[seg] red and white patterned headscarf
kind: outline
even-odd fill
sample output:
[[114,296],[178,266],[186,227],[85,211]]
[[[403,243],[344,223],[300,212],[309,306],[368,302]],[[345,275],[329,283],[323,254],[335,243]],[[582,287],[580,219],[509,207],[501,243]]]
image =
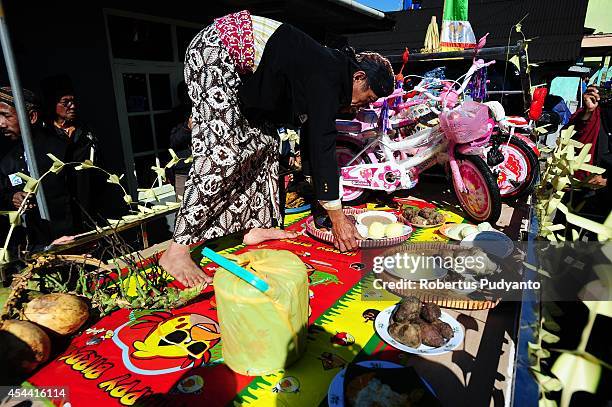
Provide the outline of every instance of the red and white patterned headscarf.
[[237,71],[241,74],[253,73],[255,61],[255,52],[252,20],[249,11],[245,10],[219,18],[214,21],[215,26],[220,35],[220,39],[227,49],[235,64]]

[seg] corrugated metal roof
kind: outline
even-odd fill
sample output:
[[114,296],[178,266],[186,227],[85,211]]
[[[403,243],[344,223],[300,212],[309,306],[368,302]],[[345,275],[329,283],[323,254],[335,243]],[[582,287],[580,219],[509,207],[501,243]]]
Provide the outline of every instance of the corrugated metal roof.
[[[528,39],[532,38],[529,47],[529,54],[531,62],[564,61],[575,60],[580,54],[581,43],[584,32],[584,23],[589,0],[469,0],[469,19],[477,38],[489,32],[487,46],[507,46],[509,34],[511,45],[523,37],[511,27],[525,17],[522,23],[522,31]],[[370,49],[386,54],[400,54],[404,48],[417,49],[422,47],[431,16],[435,15],[441,24],[443,0],[424,0],[424,8],[420,10],[413,10],[389,13],[390,18],[395,18],[397,22],[394,31],[349,35],[349,43],[358,50]]]

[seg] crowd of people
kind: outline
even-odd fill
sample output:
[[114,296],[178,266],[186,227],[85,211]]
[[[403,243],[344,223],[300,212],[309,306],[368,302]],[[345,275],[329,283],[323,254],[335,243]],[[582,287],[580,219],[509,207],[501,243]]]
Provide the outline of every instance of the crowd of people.
[[[13,251],[28,250],[39,250],[54,242],[64,241],[77,234],[89,229],[100,215],[99,200],[95,196],[97,186],[101,181],[99,175],[93,172],[75,171],[73,167],[67,166],[58,174],[49,174],[40,182],[45,195],[49,219],[43,219],[40,215],[35,196],[24,191],[26,183],[18,174],[30,175],[29,160],[34,159],[41,174],[52,168],[53,162],[48,153],[66,163],[81,162],[88,160],[98,164],[101,160],[97,138],[94,132],[87,124],[80,120],[78,100],[69,79],[62,75],[48,78],[41,83],[43,99],[26,89],[22,90],[29,121],[34,157],[28,157],[22,141],[22,129],[17,114],[13,89],[6,87],[0,88],[0,130],[8,147],[0,155],[0,211],[16,211],[24,204],[26,208],[21,225],[13,233],[10,247]],[[3,217],[2,232],[0,236],[4,236],[8,228],[6,217]]]

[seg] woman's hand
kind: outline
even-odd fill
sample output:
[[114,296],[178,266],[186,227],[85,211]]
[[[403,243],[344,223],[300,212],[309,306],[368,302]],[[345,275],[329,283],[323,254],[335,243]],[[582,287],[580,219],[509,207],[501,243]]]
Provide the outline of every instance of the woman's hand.
[[362,240],[364,239],[359,233],[355,225],[344,213],[341,208],[336,210],[327,210],[332,224],[332,231],[335,239],[334,246],[342,252],[358,250],[358,240]]
[[591,178],[588,182],[590,184],[594,186],[600,187],[604,187],[607,186],[607,179],[602,177],[601,175],[595,175],[595,176]]
[[15,193],[12,197],[12,203],[15,208],[15,209],[19,209],[23,203],[26,198],[27,200],[26,205],[26,209],[31,209],[35,207],[36,206],[34,201],[32,200],[32,196],[28,196],[29,194],[25,192],[21,191]]
[[592,113],[597,107],[599,103],[600,98],[598,88],[591,86],[587,88],[587,89],[583,96],[583,100],[586,112]]
[[69,243],[75,240],[75,236],[63,236],[59,238],[54,240],[51,244],[52,245],[61,245]]

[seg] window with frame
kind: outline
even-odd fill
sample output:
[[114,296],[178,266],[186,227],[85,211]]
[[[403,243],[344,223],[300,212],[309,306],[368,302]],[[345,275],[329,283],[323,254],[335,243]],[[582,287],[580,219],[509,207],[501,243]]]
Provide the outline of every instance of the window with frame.
[[135,193],[137,187],[149,188],[156,179],[156,174],[151,170],[151,166],[168,163],[170,156],[168,152],[171,129],[188,118],[179,113],[185,110],[179,107],[181,100],[177,93],[178,84],[183,80],[183,65],[185,52],[192,38],[202,29],[195,24],[177,22],[163,18],[135,15],[119,11],[106,10],[105,15],[111,62],[113,69],[117,106],[130,192]]

